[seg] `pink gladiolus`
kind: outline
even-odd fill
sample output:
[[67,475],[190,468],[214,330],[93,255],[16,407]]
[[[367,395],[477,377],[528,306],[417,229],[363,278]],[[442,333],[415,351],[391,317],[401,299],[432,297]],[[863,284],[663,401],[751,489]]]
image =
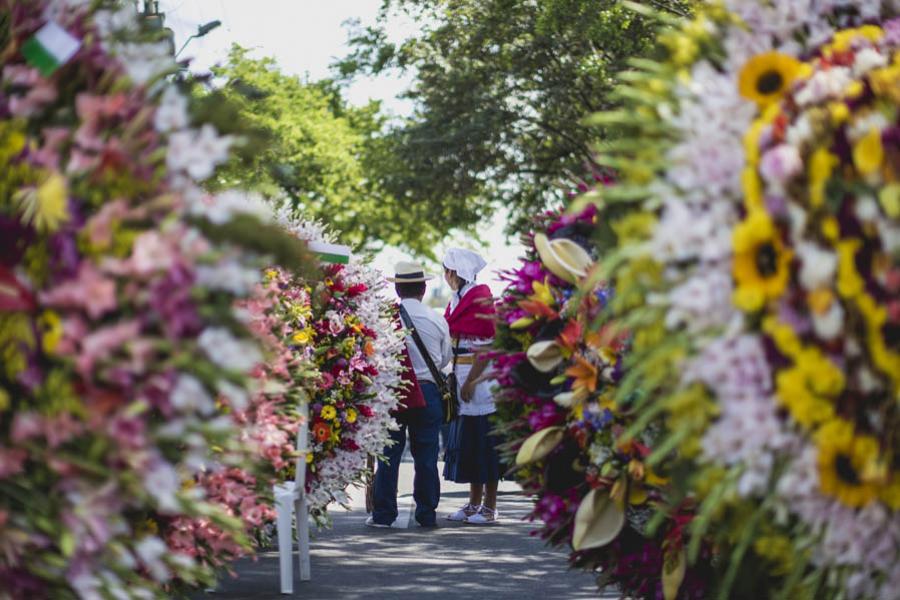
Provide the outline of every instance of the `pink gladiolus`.
[[97,319],[117,306],[115,282],[103,276],[97,268],[88,260],[81,263],[77,277],[73,280],[68,281],[40,295],[41,300],[50,306],[68,308],[83,308],[92,319]]
[[11,434],[11,438],[14,443],[18,444],[39,436],[43,434],[43,420],[41,416],[34,412],[19,412],[13,419]]
[[117,324],[99,329],[82,340],[81,351],[76,360],[79,370],[83,373],[88,373],[93,367],[97,360],[109,358],[112,351],[117,349],[130,340],[138,336],[140,329],[140,324],[134,320],[121,322]]
[[88,221],[85,227],[87,232],[88,238],[93,245],[101,247],[107,247],[112,241],[112,230],[114,223],[122,219],[128,212],[128,207],[124,200],[116,200],[105,205],[99,210],[97,214]]
[[147,231],[135,240],[131,262],[134,272],[139,275],[145,275],[155,272],[166,271],[174,266],[175,258],[175,251],[171,242],[156,231]]
[[0,479],[8,478],[21,472],[23,468],[27,455],[26,450],[19,448],[4,448],[0,447]]

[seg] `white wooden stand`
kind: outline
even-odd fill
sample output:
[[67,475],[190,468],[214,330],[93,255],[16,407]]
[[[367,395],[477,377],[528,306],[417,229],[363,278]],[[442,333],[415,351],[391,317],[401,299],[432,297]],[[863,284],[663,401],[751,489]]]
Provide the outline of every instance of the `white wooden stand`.
[[301,424],[298,431],[296,445],[298,452],[295,481],[274,485],[280,575],[281,594],[293,594],[293,568],[292,564],[293,534],[292,520],[296,519],[300,577],[301,581],[310,581],[309,515],[307,501],[305,494],[306,464],[306,455],[308,451],[308,402],[304,398],[300,404],[300,418]]

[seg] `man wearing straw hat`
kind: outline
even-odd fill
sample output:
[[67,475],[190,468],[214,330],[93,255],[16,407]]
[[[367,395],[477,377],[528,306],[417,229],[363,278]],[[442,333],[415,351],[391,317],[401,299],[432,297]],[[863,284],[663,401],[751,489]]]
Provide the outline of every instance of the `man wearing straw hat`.
[[[399,468],[408,430],[415,472],[413,496],[416,504],[415,518],[419,525],[429,527],[436,526],[436,510],[440,495],[440,483],[437,465],[439,450],[439,431],[444,418],[440,394],[430,367],[411,334],[405,341],[411,371],[405,376],[408,386],[401,399],[401,408],[395,416],[401,428],[390,433],[393,444],[384,449],[385,462],[378,462],[375,478],[372,515],[366,520],[366,525],[374,527],[390,527],[398,517],[397,498]],[[396,265],[395,276],[387,279],[395,284],[395,290],[400,299],[400,310],[405,312],[404,318],[412,322],[405,325],[415,329],[434,367],[441,371],[453,358],[448,325],[438,313],[422,303],[426,288],[426,281],[432,279],[418,263],[401,262]]]

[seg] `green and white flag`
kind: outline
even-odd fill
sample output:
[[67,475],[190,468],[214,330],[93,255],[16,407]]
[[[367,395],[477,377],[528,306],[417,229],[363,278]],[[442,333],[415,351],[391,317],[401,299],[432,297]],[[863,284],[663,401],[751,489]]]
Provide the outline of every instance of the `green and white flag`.
[[50,21],[39,30],[23,44],[21,51],[28,63],[40,71],[45,77],[49,76],[70,59],[78,50],[81,46],[81,41],[70,34],[54,21]]
[[322,262],[342,264],[348,264],[351,254],[351,250],[349,246],[320,242],[310,242],[308,245],[310,250],[316,254]]

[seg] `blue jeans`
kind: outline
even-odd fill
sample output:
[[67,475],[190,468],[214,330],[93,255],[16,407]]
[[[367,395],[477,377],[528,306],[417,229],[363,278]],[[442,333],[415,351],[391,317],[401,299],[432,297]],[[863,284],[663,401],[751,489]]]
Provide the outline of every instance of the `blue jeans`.
[[385,461],[378,461],[374,483],[374,496],[373,521],[380,524],[392,524],[398,515],[397,500],[399,468],[405,446],[407,429],[410,437],[410,448],[414,463],[413,496],[416,504],[415,520],[424,527],[436,525],[436,510],[440,496],[440,483],[437,465],[439,450],[439,432],[442,421],[442,408],[437,385],[426,381],[420,383],[426,402],[426,407],[405,410],[396,417],[401,429],[389,433],[394,444],[384,449]]

